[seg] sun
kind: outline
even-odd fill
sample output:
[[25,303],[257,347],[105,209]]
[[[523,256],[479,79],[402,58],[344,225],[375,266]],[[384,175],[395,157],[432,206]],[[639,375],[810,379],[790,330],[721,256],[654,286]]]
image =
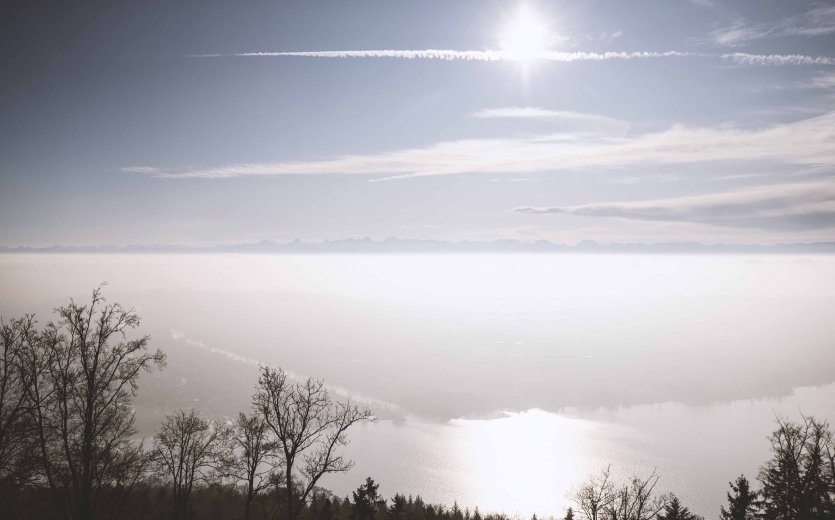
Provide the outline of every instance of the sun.
[[548,27],[543,21],[542,16],[526,5],[521,5],[513,16],[506,24],[501,31],[499,41],[501,49],[510,60],[529,62],[539,59],[544,52],[548,51],[552,42],[552,38]]

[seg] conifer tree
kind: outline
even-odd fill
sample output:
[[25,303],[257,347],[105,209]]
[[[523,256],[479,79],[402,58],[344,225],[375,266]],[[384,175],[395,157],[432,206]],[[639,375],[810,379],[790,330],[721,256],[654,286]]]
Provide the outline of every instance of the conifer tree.
[[819,421],[812,417],[804,417],[801,423],[795,423],[785,420],[778,420],[778,428],[770,437],[772,448],[772,459],[761,469],[759,479],[762,484],[763,509],[764,517],[770,520],[831,520],[835,514],[833,503],[832,474],[835,470],[828,462],[828,456],[833,450],[832,435],[827,422]]
[[392,504],[387,510],[386,516],[388,520],[402,520],[405,518],[408,504],[404,495],[399,494],[395,494],[392,500]]
[[744,475],[740,475],[733,483],[729,483],[732,491],[727,493],[728,506],[727,509],[723,506],[720,513],[721,520],[754,520],[757,518],[758,506],[758,493],[750,489],[750,485],[747,479]]
[[384,500],[379,496],[378,491],[379,485],[371,478],[367,476],[365,484],[361,485],[356,491],[352,492],[353,498],[350,520],[374,520],[379,505],[384,505]]
[[664,508],[664,511],[658,516],[659,520],[696,520],[701,518],[701,517],[692,513],[686,506],[682,505],[680,499],[674,495],[671,496]]

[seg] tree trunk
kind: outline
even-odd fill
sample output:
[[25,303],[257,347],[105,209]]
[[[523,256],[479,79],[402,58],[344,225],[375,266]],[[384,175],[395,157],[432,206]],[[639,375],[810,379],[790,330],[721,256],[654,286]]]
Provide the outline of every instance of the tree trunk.
[[287,520],[296,520],[296,516],[294,512],[292,481],[292,472],[289,468],[286,474],[286,486],[287,508]]
[[253,483],[251,480],[248,484],[247,494],[245,506],[245,511],[244,520],[249,520],[251,513],[251,505],[253,500],[254,494],[254,488]]

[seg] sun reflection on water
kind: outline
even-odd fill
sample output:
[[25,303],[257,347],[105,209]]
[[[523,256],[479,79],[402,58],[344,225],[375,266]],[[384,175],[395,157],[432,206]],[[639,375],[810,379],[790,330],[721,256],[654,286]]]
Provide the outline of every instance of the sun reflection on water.
[[[450,440],[457,446],[458,463],[468,475],[477,476],[471,495],[477,503],[500,506],[513,512],[546,511],[553,507],[553,496],[561,490],[568,490],[583,477],[583,472],[590,462],[586,460],[596,425],[588,421],[556,415],[539,410],[508,414],[501,418],[488,420],[455,420],[451,422],[454,430]],[[537,502],[531,503],[531,497],[540,497]]]
[[617,446],[617,441],[633,436],[632,427],[609,424],[534,409],[526,412],[502,413],[499,417],[454,419],[443,423],[434,423],[412,417],[401,423],[386,421],[367,426],[352,442],[349,451],[363,455],[357,461],[352,481],[347,475],[337,477],[330,484],[350,489],[359,475],[370,475],[381,483],[381,491],[391,494],[404,490],[421,495],[425,500],[451,505],[455,500],[462,509],[479,507],[482,512],[502,511],[512,516],[547,516],[571,506],[571,492],[589,473],[603,468],[613,460],[639,459],[627,447]]

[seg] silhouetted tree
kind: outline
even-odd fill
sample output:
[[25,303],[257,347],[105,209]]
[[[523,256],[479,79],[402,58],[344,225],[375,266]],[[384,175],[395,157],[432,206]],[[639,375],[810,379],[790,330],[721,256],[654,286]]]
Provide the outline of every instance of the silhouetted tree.
[[608,467],[596,475],[589,477],[588,481],[582,485],[576,493],[574,499],[582,513],[587,520],[601,520],[605,510],[614,499],[614,492],[613,485],[611,481],[610,468]]
[[26,380],[23,370],[22,359],[24,352],[37,338],[33,316],[0,323],[0,392],[0,517],[11,516],[23,485],[31,482],[36,474],[36,460],[31,456],[36,449],[27,399]]
[[646,480],[636,476],[632,478],[628,484],[614,490],[612,499],[604,508],[605,517],[609,520],[654,520],[664,508],[667,502],[666,496],[655,496],[654,491],[659,479],[654,471]]
[[386,515],[388,520],[404,520],[406,516],[408,504],[406,497],[400,494],[395,494],[389,507]]
[[385,502],[378,494],[378,490],[379,484],[375,483],[373,479],[367,477],[365,483],[360,486],[356,491],[352,492],[353,497],[353,501],[351,505],[351,511],[350,520],[374,520],[379,507],[384,506]]
[[574,520],[574,513],[572,508],[570,507],[569,507],[566,512],[565,517],[564,515],[564,520]]
[[191,493],[196,483],[208,481],[211,476],[211,470],[221,463],[224,447],[222,441],[223,431],[208,420],[203,418],[194,410],[179,410],[167,416],[154,438],[154,451],[153,456],[160,477],[172,486],[172,495],[173,517],[177,519],[187,518]]
[[654,520],[664,508],[667,502],[666,497],[654,494],[659,478],[654,472],[647,478],[633,477],[627,485],[615,486],[611,479],[610,468],[606,469],[591,478],[581,486],[575,495],[575,500],[583,515],[588,520]]
[[311,494],[307,517],[311,520],[334,520],[338,516],[340,507],[339,498],[333,497],[330,492],[318,489]]
[[95,518],[102,488],[131,486],[141,475],[146,459],[140,445],[131,440],[136,433],[132,404],[139,374],[155,366],[163,367],[165,358],[161,351],[147,352],[149,336],[129,340],[126,335],[139,325],[139,316],[117,304],[106,304],[99,287],[93,292],[90,304],[80,306],[71,300],[69,305],[56,309],[58,321],[49,323],[30,349],[23,349],[22,365],[26,379],[27,398],[32,408],[34,431],[39,453],[39,466],[57,502],[69,518],[86,520]]
[[758,511],[758,493],[750,488],[749,482],[744,475],[740,475],[733,483],[729,483],[731,491],[727,493],[727,509],[723,506],[720,511],[720,516],[722,520],[756,520]]
[[680,500],[676,495],[671,495],[666,504],[662,513],[658,515],[659,520],[697,520],[702,519],[702,517],[693,513],[686,507],[682,505]]
[[237,482],[243,482],[246,490],[244,512],[244,520],[250,520],[252,505],[256,496],[269,487],[275,478],[272,472],[275,463],[274,459],[277,447],[276,443],[270,440],[270,433],[266,422],[260,414],[247,415],[239,412],[238,418],[229,433],[229,451],[224,462],[224,474]]
[[309,378],[304,381],[290,381],[282,369],[262,366],[258,389],[254,399],[255,406],[266,422],[278,446],[284,475],[286,515],[289,520],[296,520],[303,505],[321,477],[327,473],[344,472],[352,468],[352,463],[336,451],[347,443],[347,430],[358,422],[373,419],[371,412],[351,404],[331,401],[322,381]]
[[828,455],[832,450],[832,437],[828,423],[815,420],[813,417],[804,417],[799,424],[778,418],[778,427],[770,437],[773,458],[761,469],[759,479],[762,485],[764,516],[770,520],[814,520],[831,519],[835,513],[833,506],[833,491],[832,468],[828,463]]

